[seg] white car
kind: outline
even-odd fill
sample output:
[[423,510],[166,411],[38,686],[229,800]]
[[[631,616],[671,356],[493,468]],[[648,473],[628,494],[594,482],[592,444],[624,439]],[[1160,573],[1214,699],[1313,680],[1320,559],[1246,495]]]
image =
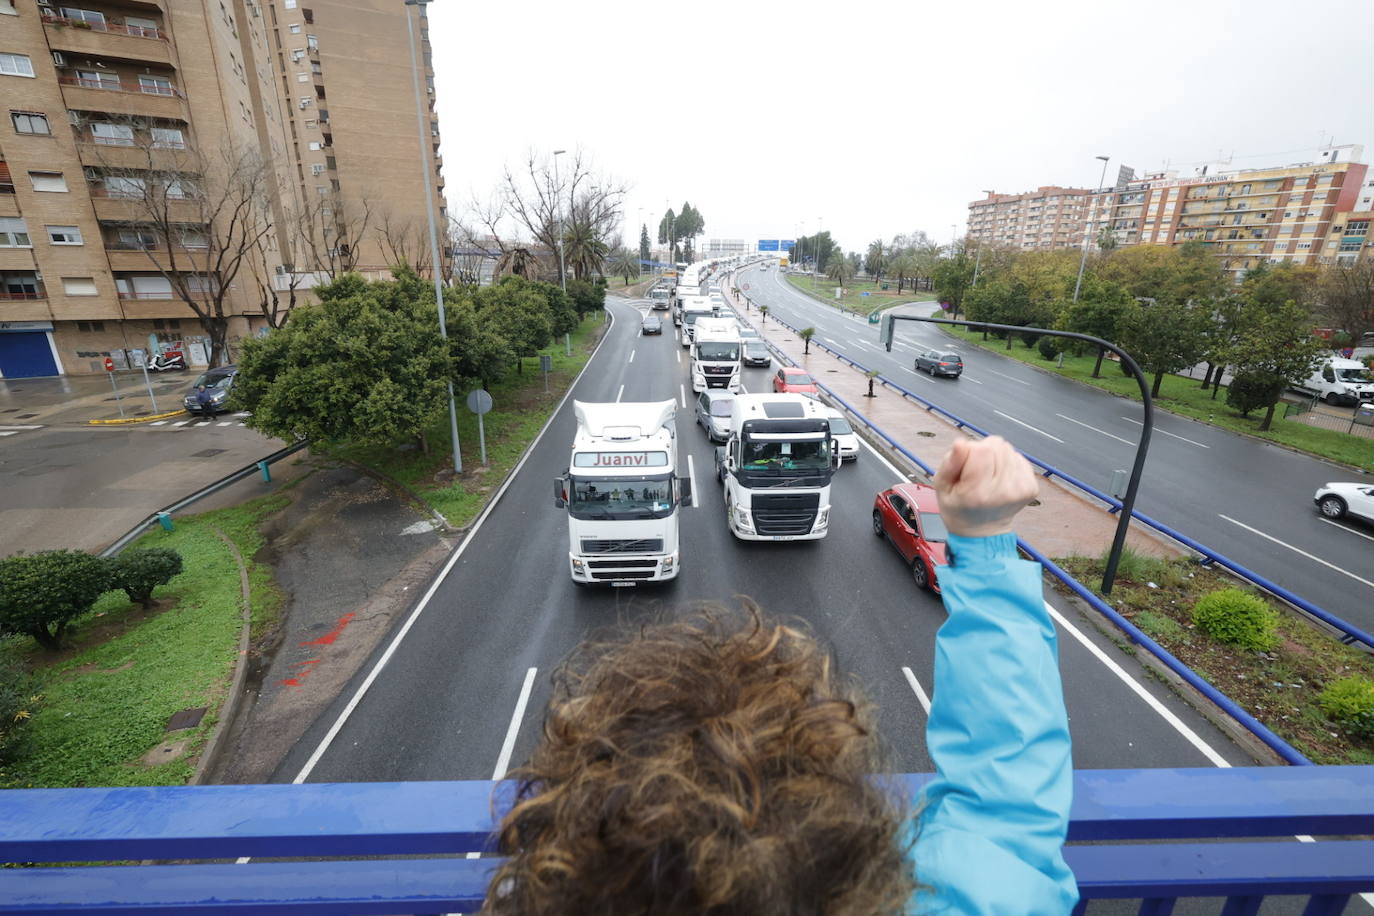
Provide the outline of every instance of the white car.
[[1346,483],[1336,482],[1326,484],[1315,492],[1314,501],[1323,516],[1330,519],[1336,519],[1348,515],[1359,517],[1368,522],[1374,523],[1374,485],[1361,483]]
[[826,408],[825,413],[830,425],[831,437],[839,442],[839,454],[842,461],[858,461],[860,447],[859,438],[842,412],[833,408]]

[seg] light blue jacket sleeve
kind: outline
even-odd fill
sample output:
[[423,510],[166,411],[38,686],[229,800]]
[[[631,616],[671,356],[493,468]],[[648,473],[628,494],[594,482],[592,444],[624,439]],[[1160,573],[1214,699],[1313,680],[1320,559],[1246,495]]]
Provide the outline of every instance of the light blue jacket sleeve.
[[916,878],[921,886],[913,898],[913,911],[923,914],[1068,914],[1079,897],[1074,879],[1062,856],[1072,794],[1071,745],[1058,665],[1055,630],[1043,603],[1040,566],[1016,556],[1014,534],[982,538],[949,537],[956,565],[938,570],[948,618],[937,634],[933,701],[927,729],[927,745],[938,772],[921,797],[913,853]]

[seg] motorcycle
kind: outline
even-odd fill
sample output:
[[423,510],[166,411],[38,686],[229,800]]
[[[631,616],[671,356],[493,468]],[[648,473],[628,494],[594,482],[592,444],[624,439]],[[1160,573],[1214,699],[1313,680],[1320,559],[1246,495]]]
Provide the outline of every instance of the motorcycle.
[[149,361],[147,367],[151,371],[156,372],[187,369],[183,353],[176,351],[166,351],[166,352],[154,355]]

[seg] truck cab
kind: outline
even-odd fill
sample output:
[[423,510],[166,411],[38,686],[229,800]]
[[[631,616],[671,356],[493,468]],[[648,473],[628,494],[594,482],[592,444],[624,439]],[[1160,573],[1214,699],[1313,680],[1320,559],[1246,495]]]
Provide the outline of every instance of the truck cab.
[[697,320],[703,317],[714,317],[714,312],[710,299],[704,296],[696,295],[681,299],[681,344],[685,347],[690,346],[692,340],[693,328]]
[[811,398],[794,394],[741,394],[733,402],[728,442],[716,451],[717,474],[723,485],[728,529],[739,539],[779,541],[821,539],[828,531],[831,480],[839,461],[839,451],[833,439],[824,406]]
[[740,389],[742,344],[737,323],[733,318],[710,317],[703,316],[697,319],[692,328],[691,363],[692,390],[699,393],[711,387],[736,392]]
[[675,400],[658,402],[574,403],[577,428],[567,472],[554,480],[555,506],[568,514],[567,551],[571,578],[576,585],[602,584],[621,586],[668,581],[679,575],[679,518],[681,508],[692,505],[690,480],[676,474]]

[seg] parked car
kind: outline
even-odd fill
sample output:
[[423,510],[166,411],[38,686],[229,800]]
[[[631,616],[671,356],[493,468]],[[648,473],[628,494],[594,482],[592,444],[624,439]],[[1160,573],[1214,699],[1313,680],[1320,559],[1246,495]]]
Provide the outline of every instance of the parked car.
[[225,406],[238,371],[236,365],[206,370],[197,378],[183,399],[183,407],[188,413],[210,416],[227,411]]
[[833,408],[827,408],[825,412],[830,425],[831,437],[837,441],[839,445],[838,451],[842,461],[857,461],[860,449],[859,439],[848,420],[842,412]]
[[657,315],[649,314],[643,318],[641,326],[641,331],[643,335],[655,334],[662,335],[662,321]]
[[1342,518],[1348,515],[1360,518],[1369,523],[1374,523],[1374,485],[1363,483],[1336,482],[1324,484],[1314,495],[1314,502],[1323,516],[1330,519]]
[[745,366],[767,368],[771,366],[771,354],[765,342],[756,337],[742,340],[743,346],[742,360]]
[[773,391],[779,393],[797,393],[817,397],[819,392],[814,379],[803,369],[792,367],[781,367],[773,377],[772,383]]
[[933,487],[917,483],[901,483],[882,491],[875,498],[872,514],[872,522],[875,535],[886,538],[909,566],[916,585],[940,593],[937,568],[948,565],[947,541],[948,533],[939,512],[937,495]]
[[914,363],[914,371],[927,371],[932,377],[941,376],[958,378],[963,370],[963,362],[961,356],[956,352],[948,350],[933,350],[924,351],[916,357]]
[[708,389],[701,392],[696,400],[695,411],[696,421],[705,431],[709,441],[725,442],[729,436],[733,396],[728,390],[718,389]]

